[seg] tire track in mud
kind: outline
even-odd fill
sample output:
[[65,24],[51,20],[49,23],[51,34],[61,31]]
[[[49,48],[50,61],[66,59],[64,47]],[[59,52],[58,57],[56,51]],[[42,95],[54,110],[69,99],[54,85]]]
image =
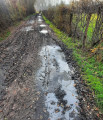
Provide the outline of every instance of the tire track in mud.
[[[10,120],[15,119],[16,120],[24,119],[28,119],[29,113],[33,115],[34,116],[32,111],[36,111],[34,110],[30,110],[32,109],[31,106],[35,97],[35,95],[31,95],[34,93],[31,91],[35,90],[35,85],[33,79],[34,79],[34,75],[33,74],[36,69],[37,65],[36,66],[37,58],[37,52],[43,41],[40,38],[40,36],[37,32],[38,30],[36,26],[36,18],[35,16],[32,18],[35,22],[33,26],[35,26],[34,31],[21,31],[22,27],[26,27],[26,25],[21,27],[21,28],[18,32],[13,38],[8,41],[6,41],[2,44],[1,42],[1,58],[0,67],[2,72],[3,70],[5,76],[4,80],[2,79],[1,78],[3,88],[4,89],[0,88],[0,92],[4,94],[1,97],[1,102],[0,106],[1,110],[0,119],[4,119],[3,120],[6,118]],[[38,39],[40,39],[41,40],[39,42]],[[31,85],[34,84],[34,86]],[[31,118],[34,119],[34,117]],[[27,100],[27,104],[26,102]]]
[[[72,54],[71,50],[67,50],[67,49],[58,39],[54,38],[53,32],[48,27],[43,20],[41,15],[36,15],[19,27],[11,37],[7,40],[1,43],[0,44],[0,84],[0,120],[43,120],[70,120],[97,120],[96,116],[90,115],[89,114],[85,115],[86,114],[79,101],[83,96],[78,95],[81,91],[80,89],[81,85],[76,87],[78,88],[76,91],[75,85],[79,83],[78,78],[79,80],[79,74],[72,60]],[[80,92],[77,94],[78,90]],[[81,107],[78,106],[81,105]]]
[[63,54],[61,49],[60,47],[56,45],[51,45],[53,46],[44,46],[40,54],[42,61],[43,64],[42,67],[38,73],[39,73],[38,77],[40,77],[40,81],[42,82],[41,87],[41,89],[42,87],[44,92],[48,92],[47,93],[45,97],[46,100],[45,105],[47,108],[48,113],[49,111],[50,116],[49,116],[51,120],[64,119],[66,120],[71,119],[71,120],[75,118],[76,119],[80,119],[77,116],[79,115],[78,108],[79,110],[78,104],[78,100],[75,98],[79,95],[76,94],[76,90],[74,86],[74,82],[71,78],[72,73],[73,75],[73,70],[69,68],[67,63],[66,63],[64,54]]
[[[41,57],[42,62],[41,67],[38,72],[37,75],[37,81],[39,81],[38,86],[43,93],[44,95],[44,105],[49,113],[49,115],[48,119],[52,120],[56,120],[60,119],[67,120],[80,119],[80,113],[78,112],[79,108],[78,103],[79,101],[75,98],[78,96],[76,92],[76,90],[74,86],[74,82],[71,78],[73,70],[68,67],[68,65],[65,60],[65,56],[62,51],[60,47],[57,44],[56,46],[56,42],[53,43],[49,45],[45,42],[44,46],[42,48],[40,53],[39,54]],[[48,35],[48,32],[45,27],[41,29],[40,33],[44,34],[45,36]],[[37,21],[42,21],[39,16],[38,18],[39,20]],[[39,25],[42,27],[44,25]],[[70,89],[72,90],[69,90]]]

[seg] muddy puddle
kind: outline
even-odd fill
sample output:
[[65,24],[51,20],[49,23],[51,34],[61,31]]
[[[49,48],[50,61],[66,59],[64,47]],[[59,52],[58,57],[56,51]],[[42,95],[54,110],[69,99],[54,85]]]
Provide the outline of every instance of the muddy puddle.
[[41,18],[43,16],[39,15],[38,18]]
[[38,78],[40,88],[42,88],[42,91],[47,94],[45,94],[45,107],[46,107],[49,114],[49,119],[52,120],[77,120],[77,119],[79,115],[79,108],[78,104],[79,102],[77,98],[78,96],[75,86],[75,83],[73,79],[71,78],[74,73],[73,68],[68,66],[68,65],[65,59],[65,56],[60,47],[55,45],[51,46],[47,45],[42,48],[39,55],[40,55],[41,63],[42,63],[37,75],[37,80]]
[[26,23],[28,24],[34,24],[34,20],[31,20]]
[[45,34],[49,33],[48,32],[48,31],[44,29],[40,31],[40,33]]
[[31,27],[33,26],[30,26],[23,28],[20,30],[28,32],[28,31],[32,31],[35,30]]
[[43,28],[47,26],[45,24],[41,24],[40,27]]
[[43,17],[39,15],[38,18],[38,23],[42,24],[41,23],[43,22],[42,18]]
[[42,22],[43,21],[40,17],[38,20],[38,22]]

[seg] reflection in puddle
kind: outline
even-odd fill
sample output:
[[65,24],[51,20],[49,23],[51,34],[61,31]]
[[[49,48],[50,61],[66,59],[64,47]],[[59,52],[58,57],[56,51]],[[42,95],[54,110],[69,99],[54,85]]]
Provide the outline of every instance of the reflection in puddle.
[[59,106],[58,105],[58,100],[55,95],[54,93],[49,93],[46,97],[45,105],[46,105],[48,113],[49,111],[49,116],[50,120],[57,120],[61,118],[62,118],[62,111],[63,109]]
[[40,27],[47,27],[45,26],[47,25],[44,24],[40,25]]
[[34,30],[32,27],[33,26],[29,26],[24,28],[23,27],[22,31],[28,31],[26,32]]
[[46,30],[41,30],[40,33],[47,34],[49,32]]
[[78,96],[76,91],[74,80],[71,79],[71,75],[72,76],[74,72],[73,73],[73,68],[70,68],[67,63],[65,59],[65,56],[60,47],[55,45],[53,46],[51,46],[47,45],[49,46],[44,46],[41,51],[40,54],[42,62],[42,66],[39,71],[38,73],[38,77],[43,84],[42,83],[43,90],[44,92],[48,92],[48,94],[46,96],[45,106],[47,107],[47,111],[49,112],[49,119],[52,120],[56,120],[60,119],[67,120],[72,120],[78,116],[78,106],[79,100],[78,102],[77,96]]
[[41,18],[40,14],[38,17],[39,18]]
[[31,20],[26,23],[28,24],[34,24],[34,20]]
[[39,18],[38,21],[38,22],[42,22],[43,20]]

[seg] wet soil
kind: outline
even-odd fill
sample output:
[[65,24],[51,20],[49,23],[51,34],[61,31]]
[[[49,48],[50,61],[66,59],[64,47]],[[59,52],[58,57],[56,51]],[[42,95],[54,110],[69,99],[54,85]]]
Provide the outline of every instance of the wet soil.
[[97,120],[101,119],[101,116],[98,116],[99,112],[95,107],[94,98],[92,93],[85,82],[80,75],[79,68],[76,63],[73,59],[72,54],[72,50],[67,49],[65,45],[60,41],[57,38],[51,29],[46,25],[44,21],[40,15],[33,16],[27,21],[23,24],[6,40],[0,43],[0,120]]

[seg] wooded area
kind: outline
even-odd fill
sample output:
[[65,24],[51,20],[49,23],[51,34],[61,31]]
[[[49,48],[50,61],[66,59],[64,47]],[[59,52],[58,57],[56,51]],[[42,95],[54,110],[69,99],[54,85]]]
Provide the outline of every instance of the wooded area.
[[7,30],[8,26],[13,25],[14,22],[19,21],[25,17],[35,12],[34,9],[34,4],[35,0],[0,0],[0,33],[2,33],[6,28]]

